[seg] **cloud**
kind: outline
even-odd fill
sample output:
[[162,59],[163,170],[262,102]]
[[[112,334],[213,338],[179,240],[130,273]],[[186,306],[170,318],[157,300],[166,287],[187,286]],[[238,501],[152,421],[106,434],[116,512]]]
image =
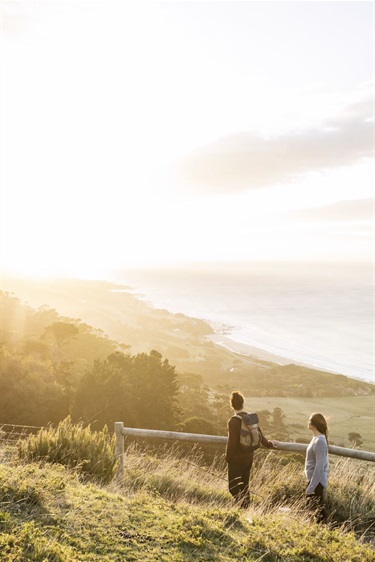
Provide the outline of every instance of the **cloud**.
[[191,187],[206,191],[229,193],[242,190],[259,188],[292,181],[307,173],[350,165],[362,159],[373,155],[373,123],[371,119],[373,99],[369,97],[359,102],[346,106],[342,112],[326,121],[321,129],[309,129],[294,131],[272,138],[267,138],[250,131],[230,135],[204,147],[178,163],[174,170],[176,180]]
[[370,221],[374,219],[374,199],[370,198],[365,199],[351,200],[341,201],[327,205],[308,209],[304,209],[296,211],[291,211],[286,214],[288,218],[299,219],[304,221],[308,220],[315,221],[333,222],[362,221]]

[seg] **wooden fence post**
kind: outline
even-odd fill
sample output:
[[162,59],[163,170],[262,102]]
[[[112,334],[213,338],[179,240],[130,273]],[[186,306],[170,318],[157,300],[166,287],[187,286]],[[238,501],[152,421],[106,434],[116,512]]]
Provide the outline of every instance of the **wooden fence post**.
[[124,425],[123,422],[115,422],[116,449],[116,456],[118,459],[118,466],[116,475],[116,479],[119,484],[123,481],[124,473],[124,440],[123,429]]

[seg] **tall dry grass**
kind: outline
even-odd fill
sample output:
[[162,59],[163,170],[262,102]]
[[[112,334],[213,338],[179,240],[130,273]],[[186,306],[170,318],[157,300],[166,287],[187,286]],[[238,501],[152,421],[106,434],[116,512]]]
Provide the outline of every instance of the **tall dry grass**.
[[[198,503],[221,507],[232,505],[232,499],[228,491],[225,459],[220,457],[210,464],[205,463],[204,455],[194,448],[188,453],[181,454],[177,446],[160,448],[157,452],[149,450],[145,447],[133,443],[127,448],[124,460],[125,470],[122,488],[124,493],[133,494],[143,490],[152,490],[163,497],[177,501],[184,501],[190,504]],[[312,520],[312,513],[306,507],[305,495],[306,483],[303,471],[303,459],[295,455],[287,455],[276,452],[261,451],[255,459],[251,475],[250,484],[251,506],[249,510],[249,517],[256,515],[286,515],[291,518]],[[340,527],[371,538],[375,536],[375,467],[368,462],[337,458],[331,460],[331,469],[328,489],[327,508],[329,515],[328,523],[332,527]]]
[[[143,491],[157,494],[168,500],[221,508],[232,506],[234,502],[228,492],[226,464],[222,455],[215,458],[213,462],[207,463],[201,449],[193,447],[189,450],[170,445],[152,449],[142,444],[132,443],[127,446],[124,458],[124,477],[120,492],[130,496]],[[85,477],[102,484],[108,484],[113,488],[117,487],[114,477],[116,465],[114,437],[109,435],[107,431],[93,432],[79,424],[74,426],[69,418],[59,424],[57,429],[45,429],[20,441],[18,445],[18,456],[26,461],[43,460],[67,465],[74,468]],[[267,514],[281,515],[286,513],[289,517],[310,518],[312,513],[306,510],[305,493],[306,484],[303,472],[303,458],[299,455],[260,450],[256,455],[251,474],[250,486],[251,502],[249,516]],[[329,482],[327,506],[330,525],[353,531],[358,535],[373,537],[375,528],[375,467],[369,462],[331,457],[331,469]]]

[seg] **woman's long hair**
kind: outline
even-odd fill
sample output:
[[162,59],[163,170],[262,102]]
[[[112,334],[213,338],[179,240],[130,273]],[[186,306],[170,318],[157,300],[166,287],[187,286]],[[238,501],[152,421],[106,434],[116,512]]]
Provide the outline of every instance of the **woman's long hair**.
[[310,417],[310,422],[320,433],[324,435],[328,444],[328,425],[326,420],[324,416],[320,413],[312,413]]

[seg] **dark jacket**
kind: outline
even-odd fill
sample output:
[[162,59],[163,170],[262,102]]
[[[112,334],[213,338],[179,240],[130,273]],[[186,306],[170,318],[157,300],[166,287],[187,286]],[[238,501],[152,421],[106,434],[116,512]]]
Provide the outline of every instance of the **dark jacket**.
[[[229,419],[228,424],[228,438],[225,457],[227,462],[240,463],[246,464],[252,461],[254,452],[252,451],[244,452],[240,450],[240,439],[241,419],[233,416]],[[263,447],[270,448],[274,448],[273,444],[264,437],[263,432],[261,438],[261,443]]]

